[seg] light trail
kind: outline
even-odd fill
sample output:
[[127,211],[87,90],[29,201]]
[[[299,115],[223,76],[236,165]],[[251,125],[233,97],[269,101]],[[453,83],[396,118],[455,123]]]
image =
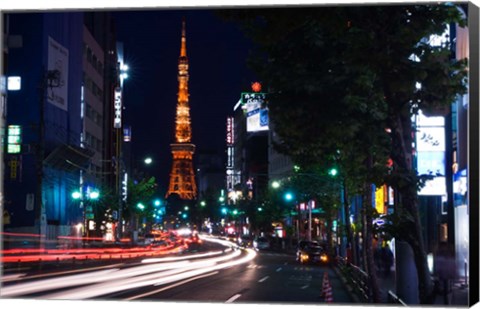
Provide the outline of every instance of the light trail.
[[146,259],[142,260],[142,263],[156,263],[168,261],[172,261],[186,259],[192,259],[210,256],[222,254],[224,252],[222,251],[216,251],[214,252],[209,252],[202,254],[197,254],[181,257],[174,257],[156,258]]
[[[256,256],[256,252],[250,249],[240,250],[230,242],[206,237],[204,240],[220,244],[229,248],[219,251],[214,251],[178,257],[150,258],[142,260],[141,264],[122,269],[116,268],[101,270],[97,268],[90,268],[88,273],[78,274],[71,274],[82,270],[77,270],[30,276],[24,274],[12,275],[1,279],[7,279],[8,282],[26,280],[33,280],[23,283],[13,284],[2,287],[0,297],[15,297],[37,293],[52,292],[38,298],[47,299],[60,299],[67,300],[88,299],[125,291],[170,284],[166,287],[131,297],[133,299],[141,298],[202,278],[216,274],[222,269],[249,262]],[[62,277],[34,280],[46,276],[51,277],[61,275]],[[111,249],[112,254],[119,248]],[[60,292],[53,292],[59,289],[63,290]],[[242,252],[246,253],[242,257]]]
[[0,291],[0,297],[13,297],[22,295],[35,293],[47,290],[55,289],[84,284],[90,284],[98,281],[102,281],[103,276],[118,269],[112,269],[110,270],[106,270],[84,274],[70,276],[69,280],[65,280],[65,277],[63,277],[45,280],[38,280],[26,283],[4,287]]

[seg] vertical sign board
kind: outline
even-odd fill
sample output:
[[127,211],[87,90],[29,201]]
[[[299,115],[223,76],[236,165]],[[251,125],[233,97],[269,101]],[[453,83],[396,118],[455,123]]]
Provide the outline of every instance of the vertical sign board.
[[121,119],[122,115],[122,91],[120,87],[116,87],[115,89],[114,96],[114,128],[118,129],[122,127]]
[[265,131],[269,130],[268,111],[264,106],[266,99],[266,93],[242,93],[241,95],[242,107],[246,114],[247,128],[247,132]]
[[416,120],[417,132],[416,130],[416,136],[417,164],[416,168],[419,175],[429,175],[435,177],[431,180],[426,181],[425,186],[419,191],[418,195],[437,195],[442,196],[447,194],[446,189],[446,181],[445,177],[446,173],[445,166],[445,154],[446,148],[445,141],[446,141],[444,125],[445,121],[444,117],[426,117],[420,110]]
[[57,107],[66,111],[68,110],[68,64],[69,52],[67,49],[50,37],[48,39],[48,71],[58,71],[60,80],[55,81],[55,87],[51,88],[47,86],[47,101],[51,104]]
[[233,148],[234,140],[234,118],[232,117],[227,117],[226,132],[227,155],[227,164],[226,169],[227,167],[226,173],[227,189],[229,190],[233,190],[234,177],[233,173],[234,161],[234,146]]
[[233,145],[234,141],[234,118],[232,117],[228,117],[227,120],[227,126],[226,130],[227,132],[226,141],[228,146],[229,146]]

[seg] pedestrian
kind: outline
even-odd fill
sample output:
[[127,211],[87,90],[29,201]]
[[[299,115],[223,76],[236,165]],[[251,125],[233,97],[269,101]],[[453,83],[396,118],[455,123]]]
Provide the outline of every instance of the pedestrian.
[[434,269],[437,277],[441,286],[445,305],[450,303],[449,296],[451,289],[451,283],[455,276],[455,271],[456,269],[454,253],[453,251],[446,242],[441,242],[438,247],[436,251],[434,262]]
[[384,269],[384,276],[387,277],[390,275],[391,268],[393,265],[393,254],[388,245],[384,244],[381,250],[381,257],[383,264],[382,262]]

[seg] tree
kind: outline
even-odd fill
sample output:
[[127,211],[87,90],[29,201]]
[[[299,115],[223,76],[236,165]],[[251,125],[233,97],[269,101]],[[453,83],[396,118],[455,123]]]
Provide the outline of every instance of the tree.
[[[157,186],[154,176],[148,179],[143,179],[138,182],[132,180],[128,180],[127,199],[125,204],[124,219],[128,221],[129,220],[135,220],[133,223],[134,229],[138,229],[137,219],[146,218],[148,224],[150,224],[155,213],[155,209],[152,198],[154,196]],[[140,203],[143,206],[139,207]]]
[[[465,92],[465,61],[452,61],[448,44],[436,47],[429,45],[428,38],[432,35],[441,35],[451,22],[465,23],[454,6],[440,3],[420,5],[323,7],[316,9],[308,8],[268,9],[244,11],[229,11],[224,14],[242,20],[245,31],[259,47],[250,62],[270,92],[269,111],[277,133],[281,138],[278,150],[309,166],[333,157],[339,150],[341,163],[354,183],[363,182],[364,194],[368,197],[368,183],[388,182],[399,196],[397,223],[405,229],[394,237],[407,242],[412,247],[419,281],[420,303],[428,303],[432,290],[432,283],[429,275],[417,204],[417,191],[424,181],[412,167],[412,116],[419,110],[432,112],[450,104],[457,94]],[[386,172],[386,154],[393,160],[393,170]],[[366,207],[365,223],[369,223],[371,215]]]

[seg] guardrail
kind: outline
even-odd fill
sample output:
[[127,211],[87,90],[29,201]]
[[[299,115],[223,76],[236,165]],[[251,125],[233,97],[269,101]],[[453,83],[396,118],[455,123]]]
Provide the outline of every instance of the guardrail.
[[[363,302],[370,303],[372,302],[372,292],[370,288],[368,278],[368,274],[357,266],[352,264],[348,262],[346,258],[342,257],[337,257],[337,266],[340,270],[344,277],[351,286],[353,291]],[[408,305],[400,299],[392,290],[388,290],[388,294],[387,298],[389,304],[400,304],[404,306]]]
[[360,297],[362,302],[370,303],[372,299],[371,289],[370,289],[368,281],[368,274],[357,266],[350,263],[343,257],[338,256],[337,259],[337,265],[347,281],[348,281],[352,288],[354,293]]
[[388,293],[388,303],[399,304],[403,305],[404,306],[409,306],[399,298],[393,291],[389,290]]

